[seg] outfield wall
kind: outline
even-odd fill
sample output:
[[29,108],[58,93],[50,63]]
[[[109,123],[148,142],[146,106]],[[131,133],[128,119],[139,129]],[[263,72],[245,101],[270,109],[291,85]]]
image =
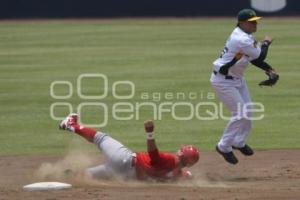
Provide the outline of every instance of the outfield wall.
[[7,18],[78,18],[85,17],[89,18],[98,17],[147,17],[164,16],[192,17],[199,16],[235,16],[238,11],[242,8],[253,8],[261,15],[284,16],[291,16],[300,15],[300,1],[296,0],[2,0],[0,3],[0,18],[4,19]]

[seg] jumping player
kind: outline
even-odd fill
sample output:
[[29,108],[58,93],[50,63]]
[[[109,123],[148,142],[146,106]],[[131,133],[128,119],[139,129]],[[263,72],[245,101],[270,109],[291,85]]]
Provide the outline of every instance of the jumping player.
[[176,154],[159,151],[156,145],[154,137],[154,125],[153,121],[146,121],[144,124],[145,130],[147,134],[147,152],[137,152],[135,153],[116,140],[104,133],[91,128],[83,127],[78,124],[78,114],[70,114],[60,123],[59,128],[63,130],[67,130],[75,133],[81,136],[90,142],[95,143],[102,152],[106,159],[106,163],[98,166],[87,169],[86,173],[94,178],[109,178],[115,175],[118,175],[125,179],[132,178],[140,180],[145,180],[152,179],[160,181],[169,180],[175,180],[179,178],[191,178],[192,176],[191,172],[185,168],[195,164],[199,159],[199,151],[194,145],[183,145]]
[[251,34],[257,31],[257,21],[262,17],[258,17],[254,11],[250,9],[243,9],[238,14],[238,21],[237,26],[226,41],[225,47],[219,58],[215,60],[213,64],[214,66],[210,81],[216,93],[222,102],[228,107],[231,112],[231,118],[224,131],[221,139],[216,147],[217,152],[223,156],[225,160],[231,164],[237,164],[238,160],[233,153],[232,149],[238,149],[243,154],[250,157],[254,152],[250,146],[246,144],[246,139],[251,129],[251,101],[246,82],[244,78],[244,72],[249,63],[263,70],[268,75],[270,79],[259,85],[267,85],[271,86],[276,83],[279,77],[273,68],[269,64],[264,61],[267,55],[268,49],[273,39],[267,35],[260,45]]

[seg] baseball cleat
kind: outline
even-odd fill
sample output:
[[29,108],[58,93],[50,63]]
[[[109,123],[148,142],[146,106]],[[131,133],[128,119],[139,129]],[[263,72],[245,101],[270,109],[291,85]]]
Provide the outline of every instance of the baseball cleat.
[[233,164],[237,164],[238,162],[238,160],[235,156],[232,151],[227,153],[222,152],[218,147],[219,146],[216,146],[216,150],[219,154],[223,156],[223,157],[228,163]]
[[73,127],[72,126],[76,124],[77,124],[78,116],[77,114],[73,113],[71,114],[69,114],[59,125],[59,129],[73,131]]
[[233,149],[235,149],[239,150],[242,154],[246,156],[250,156],[254,154],[254,153],[251,147],[246,144],[245,146],[240,148],[232,146]]

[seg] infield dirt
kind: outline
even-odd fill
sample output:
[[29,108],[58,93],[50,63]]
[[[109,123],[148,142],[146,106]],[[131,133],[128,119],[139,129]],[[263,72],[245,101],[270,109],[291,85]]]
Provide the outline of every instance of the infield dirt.
[[[231,199],[235,200],[256,199],[268,199],[273,200],[280,199],[299,199],[300,193],[300,150],[268,150],[266,151],[256,151],[254,156],[250,157],[244,157],[238,152],[236,152],[240,162],[235,166],[229,165],[215,152],[202,152],[200,161],[191,170],[195,177],[193,180],[173,183],[143,183],[134,181],[126,182],[117,179],[108,181],[98,181],[85,178],[79,175],[70,177],[63,176],[63,171],[67,168],[79,171],[87,166],[96,165],[102,161],[98,153],[91,156],[80,154],[72,153],[65,156],[46,156],[42,155],[30,156],[4,156],[0,157],[0,200],[17,200],[21,199],[46,200],[108,199],[120,199],[124,200],[135,199],[171,199],[179,200],[200,199]],[[58,181],[67,182],[73,184],[73,188],[65,190],[48,191],[26,192],[22,189],[23,185],[40,181]]]

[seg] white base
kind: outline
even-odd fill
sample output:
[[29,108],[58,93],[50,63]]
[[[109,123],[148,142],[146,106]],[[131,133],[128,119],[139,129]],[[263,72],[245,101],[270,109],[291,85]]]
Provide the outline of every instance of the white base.
[[37,182],[39,183],[35,183],[23,186],[23,189],[26,191],[35,191],[48,190],[52,190],[67,189],[72,187],[72,185],[70,184],[58,182]]

